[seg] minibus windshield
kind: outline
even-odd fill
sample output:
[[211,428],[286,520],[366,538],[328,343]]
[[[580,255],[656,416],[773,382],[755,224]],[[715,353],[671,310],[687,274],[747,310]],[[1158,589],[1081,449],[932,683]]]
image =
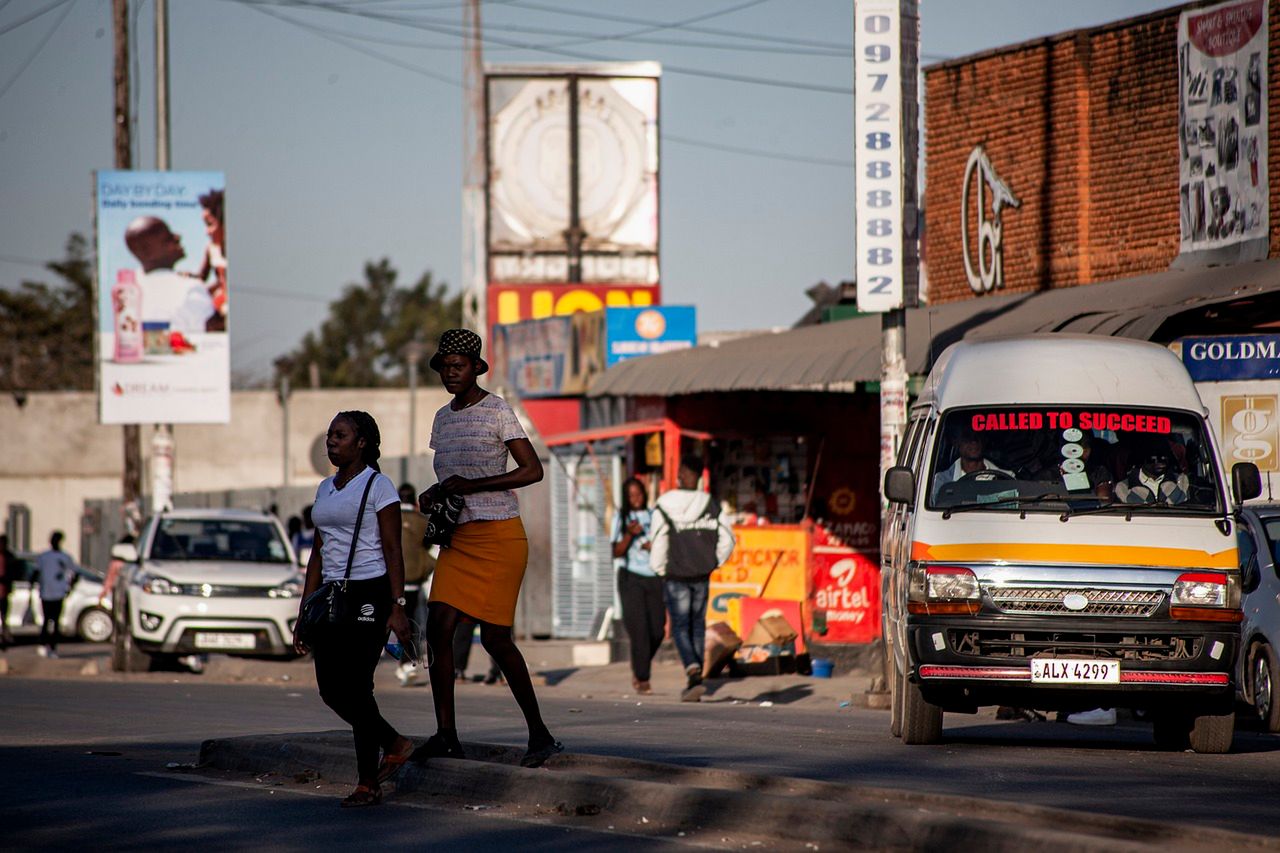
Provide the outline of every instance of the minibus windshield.
[[1222,490],[1201,419],[1188,412],[1146,408],[1040,405],[954,409],[944,414],[929,475],[927,499],[928,508],[954,511],[984,509],[1026,512],[1107,511],[1108,506],[1121,513],[1221,513]]

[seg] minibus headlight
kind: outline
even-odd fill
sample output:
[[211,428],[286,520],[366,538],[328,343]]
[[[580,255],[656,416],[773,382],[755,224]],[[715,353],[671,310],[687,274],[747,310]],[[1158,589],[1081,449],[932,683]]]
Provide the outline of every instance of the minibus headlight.
[[1225,574],[1206,572],[1189,572],[1179,576],[1173,586],[1171,605],[1175,607],[1225,607],[1227,603],[1227,579]]
[[910,574],[908,612],[918,614],[962,614],[971,615],[977,613],[980,607],[981,589],[976,575],[969,568],[949,566],[916,566]]

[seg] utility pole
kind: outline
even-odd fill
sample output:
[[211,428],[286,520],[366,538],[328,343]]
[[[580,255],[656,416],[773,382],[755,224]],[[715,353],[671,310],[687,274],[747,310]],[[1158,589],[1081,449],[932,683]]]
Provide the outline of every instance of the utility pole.
[[[154,0],[155,36],[156,171],[167,171],[170,167],[170,145],[168,67],[168,27],[167,0]],[[158,424],[153,434],[151,445],[152,512],[158,512],[172,508],[174,483],[175,443],[171,427],[167,424]]]
[[486,101],[481,32],[481,0],[468,0],[464,8],[464,90],[463,151],[464,165],[462,243],[463,307],[463,325],[475,331],[483,337],[487,336],[487,256],[485,210],[485,196],[487,157],[485,105]]
[[[114,95],[114,164],[117,169],[127,170],[132,167],[130,128],[130,96],[128,32],[128,0],[113,0],[112,7],[114,50],[113,73]],[[134,526],[140,519],[142,468],[139,425],[126,423],[123,427],[123,448],[122,505],[126,530],[136,534]]]

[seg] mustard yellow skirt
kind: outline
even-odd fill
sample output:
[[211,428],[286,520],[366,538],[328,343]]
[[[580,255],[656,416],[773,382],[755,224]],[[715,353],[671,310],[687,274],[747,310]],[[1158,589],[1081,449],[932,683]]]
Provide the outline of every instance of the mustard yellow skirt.
[[433,577],[429,601],[449,604],[466,615],[494,625],[513,626],[518,595],[528,561],[528,541],[520,517],[495,521],[472,521],[459,526],[454,533],[449,547],[441,549]]

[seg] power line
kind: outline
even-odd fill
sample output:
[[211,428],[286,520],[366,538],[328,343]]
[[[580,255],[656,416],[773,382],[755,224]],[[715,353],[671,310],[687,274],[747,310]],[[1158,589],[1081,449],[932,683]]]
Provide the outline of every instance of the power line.
[[352,43],[346,37],[333,35],[323,29],[269,10],[247,0],[235,0],[240,4],[280,21],[294,25],[306,30],[321,38],[374,59],[452,86],[462,88],[461,81],[416,65],[404,62],[388,55],[367,49]]
[[768,0],[745,0],[747,1],[723,9],[698,15],[687,19],[671,23],[649,24],[637,30],[607,36],[591,37],[564,42],[552,46],[557,47],[564,47],[604,40],[624,40],[642,36],[668,29],[676,29],[703,21],[731,14],[770,1]]
[[[662,133],[662,139],[681,145],[760,158],[841,168],[852,168],[852,162],[833,159],[790,154],[705,141]],[[337,40],[324,34],[335,32],[326,28],[296,20],[285,15],[269,11],[248,0],[235,1],[283,22],[293,24],[331,41]],[[344,42],[340,44],[386,63],[420,73],[429,73],[422,69],[377,52],[366,50]]]
[[0,28],[0,37],[30,22],[35,20],[60,6],[74,2],[74,0],[56,0],[56,1],[28,15]]
[[788,154],[780,152],[708,142],[662,133],[662,141],[667,142],[749,156],[788,161],[799,163],[851,169],[854,165],[853,161]]
[[63,11],[51,28],[38,43],[33,50],[16,71],[0,88],[0,98],[2,98],[17,81],[32,63],[59,28],[74,6],[76,0],[60,0],[60,3],[56,4],[48,9],[56,8],[57,5],[64,5]]
[[[664,63],[664,72],[668,73],[780,88],[852,96],[853,88],[745,75],[729,72],[721,72]],[[286,4],[294,8],[304,8],[377,20],[411,28],[455,36],[463,35],[461,28],[454,24],[427,21],[352,9],[311,0],[291,0]],[[616,61],[616,57],[567,50],[483,34],[482,42],[594,62]],[[264,0],[235,0],[258,8]],[[486,30],[493,30],[494,26],[487,26]]]

